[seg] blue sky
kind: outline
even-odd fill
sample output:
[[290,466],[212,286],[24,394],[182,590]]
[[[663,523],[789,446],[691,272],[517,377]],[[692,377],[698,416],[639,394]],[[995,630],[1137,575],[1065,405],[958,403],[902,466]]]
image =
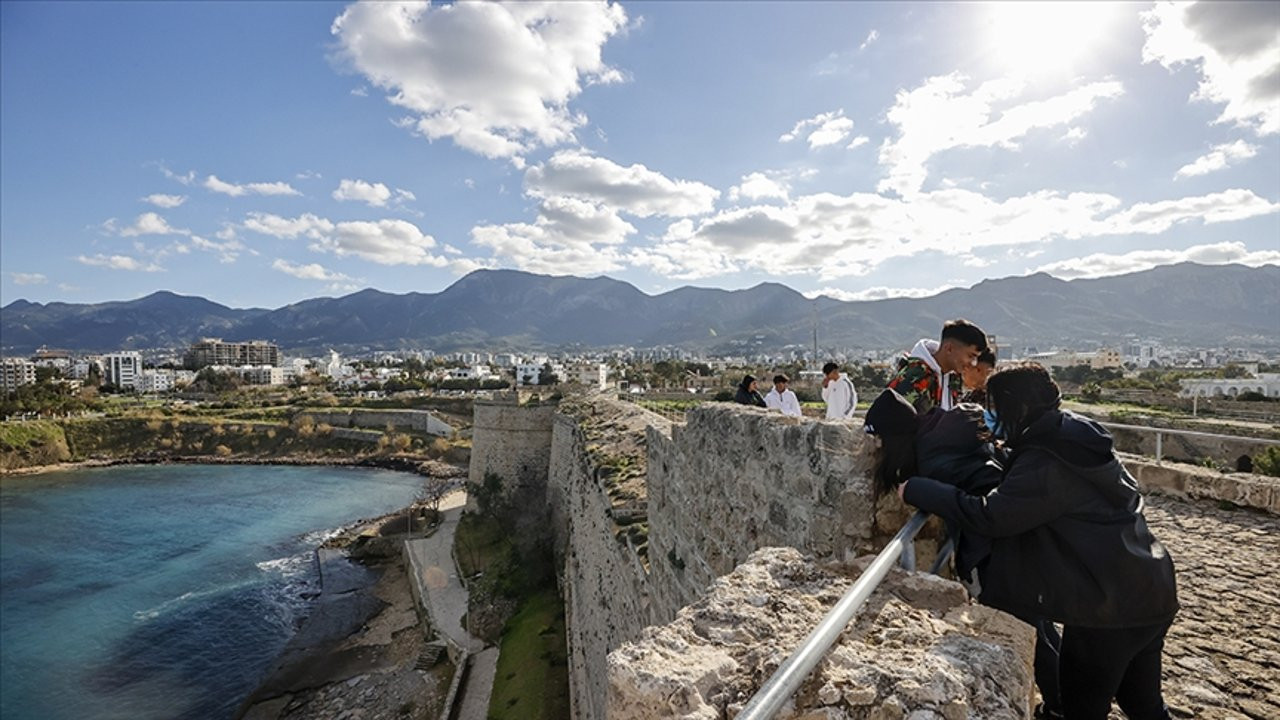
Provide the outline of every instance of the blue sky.
[[851,299],[920,294],[1043,270],[1064,278],[1110,275],[1184,260],[1280,264],[1280,3],[1150,4],[671,3],[461,4],[3,2],[0,13],[0,300],[89,302],[135,298],[163,288],[236,306],[272,306],[371,287],[391,292],[438,292],[470,270],[491,267],[624,279],[651,293],[689,284],[737,289],[776,280],[803,292]]

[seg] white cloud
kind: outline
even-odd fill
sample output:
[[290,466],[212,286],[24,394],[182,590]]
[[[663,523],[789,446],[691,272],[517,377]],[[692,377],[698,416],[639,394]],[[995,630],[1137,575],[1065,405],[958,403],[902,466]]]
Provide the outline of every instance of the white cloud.
[[1033,246],[1060,239],[1076,240],[1104,236],[1162,233],[1177,224],[1195,221],[1210,223],[1238,220],[1280,212],[1280,203],[1272,203],[1246,190],[1231,190],[1208,195],[1121,207],[1120,199],[1104,194],[1043,191],[997,201],[972,191],[956,188],[896,199],[867,192],[845,196],[823,193],[798,197],[782,206],[761,205],[727,210],[698,221],[684,220],[671,224],[664,235],[651,245],[633,250],[631,262],[676,279],[693,279],[752,269],[776,275],[813,274],[822,279],[866,275],[889,259],[926,254],[934,260],[981,266],[990,260],[979,251],[998,246]]
[[1094,254],[1084,257],[1042,265],[1034,272],[1045,272],[1064,279],[1091,278],[1123,274],[1146,270],[1162,265],[1184,262],[1194,262],[1202,264],[1239,264],[1254,266],[1280,263],[1280,251],[1267,250],[1251,252],[1242,242],[1223,242],[1214,244],[1197,245],[1181,250],[1160,250],[1138,251],[1121,254]]
[[872,287],[857,291],[850,291],[829,287],[814,291],[804,293],[805,297],[810,299],[823,296],[834,299],[848,302],[882,300],[892,298],[914,298],[931,297],[954,287],[953,285],[946,285],[935,288],[893,288],[881,286]]
[[177,207],[181,205],[186,201],[187,197],[183,195],[152,194],[142,198],[142,201],[149,203],[162,208],[169,209]]
[[529,168],[525,174],[525,188],[529,195],[542,199],[567,197],[594,202],[640,217],[661,216],[680,217],[705,213],[712,210],[720,191],[698,182],[685,180],[673,180],[640,164],[623,167],[609,160],[578,150],[559,151],[544,163]]
[[334,199],[340,201],[357,201],[364,202],[373,207],[385,207],[391,196],[391,191],[384,183],[369,183],[363,180],[342,179],[338,188],[331,194]]
[[568,106],[586,84],[619,82],[623,75],[603,62],[601,52],[604,42],[624,29],[627,17],[620,3],[460,3],[441,5],[422,3],[356,3],[348,6],[330,28],[339,45],[339,56],[364,76],[371,85],[386,91],[389,102],[414,114],[400,123],[431,139],[449,137],[459,146],[487,157],[515,159],[534,148],[565,143],[588,119]]
[[1156,62],[1171,70],[1185,64],[1194,67],[1201,81],[1190,99],[1224,105],[1215,123],[1228,123],[1251,128],[1258,136],[1280,133],[1280,42],[1280,13],[1271,2],[1201,2],[1190,4],[1161,2],[1142,14],[1143,26],[1147,36],[1143,49],[1143,63]]
[[315,171],[307,170],[295,174],[295,178],[299,180],[303,180],[318,179],[322,178],[322,175]]
[[1197,220],[1207,224],[1240,220],[1280,212],[1280,203],[1273,203],[1246,189],[1231,189],[1217,193],[1150,203],[1139,203],[1104,220],[1097,234],[1159,234],[1178,224]]
[[367,86],[362,85],[352,89],[350,92],[351,95],[359,97],[364,97],[368,96],[368,90]]
[[754,172],[742,177],[740,184],[731,188],[728,195],[728,199],[735,202],[740,199],[757,200],[772,198],[787,200],[789,195],[790,187],[784,178],[770,176],[760,172]]
[[[237,239],[229,239],[219,242],[209,240],[193,234],[190,238],[190,243],[198,249],[219,254],[220,263],[233,263],[238,257],[239,253],[249,249]],[[185,248],[179,252],[186,252]]]
[[855,149],[869,142],[870,138],[867,136],[857,136],[847,145],[847,149]]
[[1077,144],[1087,136],[1087,130],[1080,127],[1071,127],[1063,134],[1062,139],[1070,145],[1073,146]]
[[872,29],[869,33],[864,41],[860,44],[859,49],[860,51],[864,50],[879,38],[878,30]]
[[47,283],[47,277],[40,273],[11,272],[10,274],[15,285],[23,286],[28,285],[37,285]]
[[334,224],[328,220],[309,213],[291,219],[268,213],[254,212],[248,214],[243,225],[246,229],[262,234],[285,239],[292,239],[303,236],[313,239],[318,239],[333,231]]
[[1257,154],[1260,147],[1247,143],[1241,139],[1234,142],[1215,146],[1206,154],[1198,158],[1193,162],[1179,168],[1175,174],[1174,179],[1202,175],[1226,168],[1237,161],[1252,158]]
[[194,183],[196,178],[196,171],[190,171],[184,174],[179,174],[174,172],[169,169],[162,163],[154,163],[163,175],[167,178],[185,185],[190,185]]
[[426,265],[442,267],[448,263],[444,258],[432,254],[431,250],[436,244],[433,237],[423,234],[416,225],[400,219],[386,219],[377,221],[338,222],[331,233],[309,247],[331,252],[341,257],[351,255],[382,265]]
[[383,265],[427,265],[441,267],[449,264],[445,259],[432,253],[436,243],[433,237],[425,234],[414,224],[400,219],[386,219],[375,221],[345,221],[336,223],[309,213],[295,218],[286,218],[266,213],[249,213],[243,225],[245,229],[283,239],[307,238],[313,241],[308,247],[314,251],[332,253],[341,257],[354,256]]
[[171,227],[163,217],[153,212],[147,212],[138,216],[132,225],[122,228],[118,227],[115,218],[111,218],[103,224],[103,228],[108,232],[124,237],[133,237],[149,235],[191,235],[191,230]]
[[987,81],[969,93],[965,92],[967,78],[958,73],[927,79],[923,85],[910,91],[900,91],[886,117],[898,130],[898,137],[880,147],[879,161],[889,174],[876,186],[880,192],[892,191],[905,197],[921,190],[928,173],[926,166],[931,157],[945,150],[968,147],[989,147],[1016,148],[1016,141],[1034,129],[1066,124],[1091,111],[1100,100],[1117,97],[1123,93],[1123,86],[1115,80],[1090,83],[1049,99],[1032,101],[1010,107],[998,113],[993,106],[1011,101],[1024,92],[1026,85],[1022,80],[1004,79]]
[[852,120],[844,116],[843,108],[838,110],[818,114],[812,117],[798,121],[791,130],[779,137],[779,142],[785,143],[790,142],[800,137],[807,137],[808,142],[811,149],[833,145],[845,140],[853,130],[854,124]]
[[300,279],[324,281],[338,284],[351,282],[352,278],[342,273],[330,270],[317,263],[303,264],[297,264],[281,259],[276,259],[270,266],[274,269]]
[[79,255],[75,259],[79,262],[86,265],[118,270],[152,272],[158,272],[164,270],[158,265],[123,255],[108,255],[99,254],[92,256]]
[[517,223],[477,226],[470,231],[473,242],[492,249],[495,257],[524,270],[541,273],[590,275],[622,269],[624,256],[620,247],[636,229],[618,216],[617,211],[588,201],[567,197],[553,197],[544,200],[535,223]]
[[302,194],[286,182],[265,182],[241,184],[229,183],[221,180],[214,175],[209,175],[203,183],[204,187],[211,191],[235,197],[245,196],[250,194],[268,196],[294,196]]

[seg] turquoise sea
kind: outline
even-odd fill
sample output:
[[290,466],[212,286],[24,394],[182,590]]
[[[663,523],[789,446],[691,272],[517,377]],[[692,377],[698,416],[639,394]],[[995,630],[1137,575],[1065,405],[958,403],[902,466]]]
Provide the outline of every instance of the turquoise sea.
[[312,551],[326,537],[355,520],[384,514],[409,504],[423,485],[420,476],[379,470],[289,466],[179,465],[86,469],[8,480],[0,490],[0,716],[6,720],[229,719],[295,630],[318,586]]

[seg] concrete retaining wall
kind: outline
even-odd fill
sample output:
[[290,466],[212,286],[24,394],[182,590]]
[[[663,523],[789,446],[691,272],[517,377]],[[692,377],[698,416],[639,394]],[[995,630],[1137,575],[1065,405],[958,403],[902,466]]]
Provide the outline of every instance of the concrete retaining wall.
[[354,409],[307,409],[298,414],[310,415],[317,423],[326,423],[336,428],[365,428],[384,429],[389,426],[399,429],[405,429],[442,437],[449,437],[454,432],[454,428],[429,411],[388,409],[384,410]]

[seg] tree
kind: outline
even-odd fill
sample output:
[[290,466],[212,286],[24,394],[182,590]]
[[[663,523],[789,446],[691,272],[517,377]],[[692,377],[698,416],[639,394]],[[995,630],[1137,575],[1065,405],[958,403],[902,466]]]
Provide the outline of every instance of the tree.
[[440,477],[431,476],[426,479],[422,496],[425,504],[432,514],[433,518],[438,517],[440,505],[444,497],[448,494],[450,487],[448,480]]
[[541,367],[538,380],[538,385],[543,386],[553,385],[559,383],[560,379],[554,372],[550,363],[548,362]]

